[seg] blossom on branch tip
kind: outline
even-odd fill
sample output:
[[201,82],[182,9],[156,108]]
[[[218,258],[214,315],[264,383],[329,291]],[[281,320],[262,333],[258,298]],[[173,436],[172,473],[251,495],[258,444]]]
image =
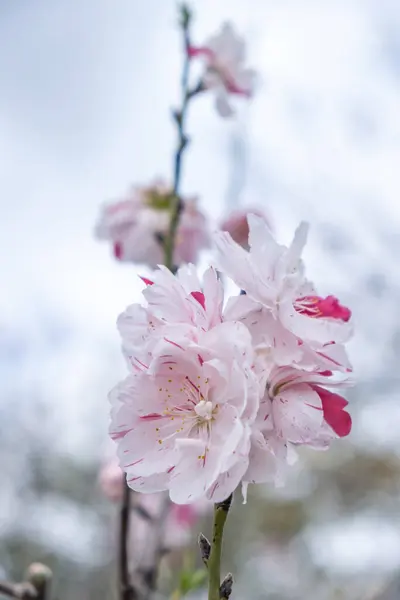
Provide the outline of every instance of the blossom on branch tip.
[[245,59],[245,42],[235,31],[231,23],[225,23],[218,34],[211,37],[201,46],[189,46],[188,53],[191,58],[201,58],[205,65],[205,71],[202,78],[202,86],[206,89],[215,90],[217,111],[223,117],[230,117],[234,112],[229,101],[229,96],[234,95],[249,98],[253,95],[256,71],[244,67]]
[[110,435],[117,444],[120,464],[132,489],[147,493],[167,490],[173,502],[186,505],[206,498],[216,503],[223,500],[241,483],[244,491],[249,483],[282,482],[287,468],[296,458],[296,446],[304,445],[319,449],[327,448],[333,439],[347,436],[351,429],[351,418],[346,409],[347,401],[333,390],[350,385],[349,374],[352,369],[344,346],[351,334],[351,312],[335,296],[320,297],[307,279],[300,256],[306,240],[307,225],[301,224],[290,247],[277,245],[264,218],[249,214],[249,251],[236,244],[226,231],[216,234],[220,270],[231,277],[247,294],[231,297],[224,308],[222,281],[214,268],[208,268],[200,279],[193,264],[180,267],[175,275],[162,265],[147,278],[142,278],[144,303],[131,305],[117,320],[130,375],[109,393],[112,407]]
[[[176,203],[176,198],[173,194],[171,188],[162,181],[155,181],[152,185],[145,187],[137,187],[133,188],[126,199],[105,206],[96,227],[95,232],[97,238],[107,240],[112,243],[113,253],[117,260],[126,262],[143,263],[153,268],[163,261],[164,251],[164,242],[169,231],[172,210]],[[175,242],[174,263],[178,265],[188,262],[196,262],[200,251],[209,245],[209,237],[207,219],[199,209],[195,198],[181,198],[179,202],[181,207],[178,227]]]

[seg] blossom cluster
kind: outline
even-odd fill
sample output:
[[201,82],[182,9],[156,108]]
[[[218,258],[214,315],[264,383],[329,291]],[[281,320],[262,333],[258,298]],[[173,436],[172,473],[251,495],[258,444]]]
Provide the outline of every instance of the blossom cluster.
[[[175,275],[161,265],[149,279],[144,279],[144,305],[134,303],[117,319],[129,375],[111,391],[111,436],[117,443],[119,461],[131,489],[147,493],[168,490],[171,500],[178,504],[188,504],[206,498],[215,502],[223,500],[241,484],[245,492],[249,483],[280,482],[300,445],[324,450],[334,439],[349,435],[351,423],[346,400],[334,390],[350,384],[351,368],[344,345],[352,335],[351,312],[333,296],[321,297],[306,276],[301,254],[307,238],[307,225],[303,222],[296,231],[291,245],[286,247],[276,242],[266,221],[258,215],[250,214],[248,218],[249,231],[248,250],[237,244],[227,232],[216,232],[217,268],[209,267],[201,282],[193,265],[182,266]],[[225,301],[220,273],[230,277],[243,292]]]

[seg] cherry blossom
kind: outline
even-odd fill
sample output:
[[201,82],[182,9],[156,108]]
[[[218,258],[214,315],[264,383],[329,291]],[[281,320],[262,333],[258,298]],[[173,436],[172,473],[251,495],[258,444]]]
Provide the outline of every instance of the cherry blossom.
[[249,459],[249,467],[243,482],[260,483],[271,481],[282,484],[289,464],[293,464],[297,458],[295,447],[305,445],[320,449],[326,449],[332,440],[345,437],[350,433],[352,424],[351,416],[346,409],[348,402],[344,397],[328,389],[349,386],[352,382],[347,378],[335,379],[332,372],[320,373],[312,373],[292,367],[283,367],[273,366],[265,380],[265,389],[253,429]]
[[235,31],[231,23],[225,23],[219,33],[209,38],[202,47],[190,46],[188,50],[190,57],[201,57],[205,64],[205,72],[202,78],[202,84],[204,88],[214,90],[216,97],[216,107],[219,114],[223,117],[230,117],[234,112],[229,101],[229,95],[243,96],[248,98],[253,95],[255,76],[255,71],[244,67],[245,59],[245,42]]
[[351,429],[351,417],[345,409],[348,403],[343,397],[327,389],[327,387],[344,387],[350,385],[350,381],[346,379],[336,380],[329,374],[312,373],[291,367],[274,367],[268,377],[265,393],[260,403],[258,420],[263,419],[265,429],[274,429],[278,438],[296,444],[319,445],[322,439],[324,444],[333,439],[347,436]]
[[[171,188],[160,180],[147,187],[136,187],[131,190],[127,198],[105,206],[96,227],[95,232],[97,237],[111,242],[115,258],[120,261],[146,264],[153,268],[163,261],[163,243],[168,232],[171,218],[171,209],[175,200]],[[200,251],[209,245],[209,237],[206,218],[197,206],[197,200],[193,198],[181,199],[181,210],[179,224],[176,238],[174,260],[176,265],[188,262],[196,262]]]
[[120,464],[127,474],[127,481],[132,489],[144,492],[168,490],[172,501],[179,504],[191,503],[205,497],[217,501],[225,499],[237,487],[248,467],[251,432],[251,427],[256,417],[259,401],[259,386],[257,378],[251,367],[254,359],[250,335],[243,323],[222,323],[203,333],[200,345],[185,338],[161,340],[153,352],[149,364],[136,365],[136,369],[110,393],[112,409],[111,437],[117,442]]
[[314,369],[351,370],[343,345],[352,335],[352,327],[350,323],[351,312],[332,295],[325,298],[318,295],[313,285],[305,276],[301,253],[306,242],[308,226],[303,222],[297,229],[292,243],[289,248],[278,244],[274,239],[268,226],[262,218],[250,213],[248,217],[249,229],[249,252],[240,247],[227,232],[216,232],[215,237],[218,254],[218,266],[247,294],[229,299],[224,318],[243,321],[252,333],[254,345],[270,353],[278,364],[287,365],[293,362],[304,368]]
[[166,267],[161,266],[154,273],[151,280],[144,277],[147,288],[143,291],[143,295],[147,302],[146,308],[140,304],[134,304],[128,307],[119,317],[117,323],[121,335],[124,353],[133,367],[137,366],[141,367],[143,360],[146,364],[151,358],[152,350],[161,340],[185,337],[198,343],[203,333],[222,322],[223,287],[214,268],[207,269],[201,282],[194,265],[186,265],[178,270],[176,275],[172,274]]

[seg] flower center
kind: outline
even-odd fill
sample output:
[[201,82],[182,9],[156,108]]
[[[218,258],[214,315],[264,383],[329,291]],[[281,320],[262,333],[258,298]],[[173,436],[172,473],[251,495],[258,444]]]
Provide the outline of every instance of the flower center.
[[209,401],[201,400],[194,408],[195,411],[200,420],[204,422],[208,422],[212,420],[213,416],[213,406],[211,401]]
[[310,317],[317,318],[329,317],[347,322],[351,316],[351,311],[346,307],[340,304],[339,300],[334,296],[328,296],[325,298],[317,296],[306,296],[299,298],[295,301],[294,306],[295,310],[299,313]]

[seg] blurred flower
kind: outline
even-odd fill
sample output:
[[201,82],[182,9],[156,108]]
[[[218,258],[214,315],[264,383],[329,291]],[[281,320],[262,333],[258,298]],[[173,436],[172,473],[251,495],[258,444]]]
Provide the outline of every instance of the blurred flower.
[[220,229],[230,234],[231,238],[238,244],[247,250],[248,248],[249,227],[247,218],[249,214],[254,214],[264,219],[269,228],[272,229],[270,222],[262,210],[255,208],[243,208],[230,213],[228,216],[220,225]]
[[[189,505],[178,505],[171,502],[168,517],[166,523],[164,546],[168,548],[175,548],[187,545],[193,535],[193,529],[201,517],[213,508],[213,504],[209,501],[199,501]],[[164,494],[161,493],[157,494],[141,494],[136,497],[136,503],[152,520],[156,520],[159,513],[162,509],[164,502]],[[146,519],[141,516],[141,512],[138,511],[132,515],[131,536],[133,544],[133,551],[144,544],[148,535],[148,527],[151,526]]]
[[253,334],[253,343],[260,349],[264,348],[278,364],[287,365],[293,362],[306,368],[326,370],[327,369],[351,370],[343,345],[351,337],[352,327],[349,322],[352,313],[333,296],[323,297],[318,296],[313,285],[305,276],[301,253],[306,242],[308,227],[304,222],[297,229],[292,243],[289,248],[278,244],[274,239],[266,222],[258,216],[252,214],[248,216],[250,252],[248,252],[235,243],[227,232],[216,232],[215,237],[219,258],[219,267],[247,294],[230,299],[225,313],[226,318],[243,321]]
[[217,110],[222,117],[229,117],[234,113],[229,101],[229,95],[236,95],[250,98],[253,93],[255,77],[255,71],[244,67],[245,57],[245,42],[235,31],[230,23],[225,23],[218,34],[211,37],[201,47],[190,46],[188,52],[190,57],[201,57],[205,64],[206,69],[202,79],[203,88],[215,90]]
[[[185,505],[171,504],[166,528],[165,543],[168,547],[183,545],[189,541],[192,529],[200,517],[212,507],[212,503],[203,499],[193,504]],[[100,470],[99,483],[104,495],[112,502],[118,502],[122,500],[125,475],[119,465],[116,457],[107,461]],[[161,510],[164,502],[162,494],[141,494],[135,505],[139,505],[147,515],[155,519],[159,510]],[[146,517],[143,516],[142,511],[137,511],[132,518],[133,523],[132,528],[134,538],[141,543],[145,540],[147,529]]]
[[[123,261],[146,264],[153,268],[162,263],[164,252],[163,244],[168,234],[171,216],[171,211],[175,203],[175,199],[171,188],[161,181],[157,181],[148,187],[137,187],[132,189],[127,199],[105,206],[96,227],[95,231],[97,238],[111,241],[114,255],[118,260]],[[184,199],[180,198],[180,215],[175,244],[174,261],[176,265],[188,262],[196,262],[201,249],[209,245],[209,237],[206,217],[198,209],[196,199],[190,198]]]
[[99,476],[99,482],[101,490],[108,499],[113,502],[119,502],[122,498],[123,490],[124,474],[119,466],[117,458],[107,461],[101,468]]

